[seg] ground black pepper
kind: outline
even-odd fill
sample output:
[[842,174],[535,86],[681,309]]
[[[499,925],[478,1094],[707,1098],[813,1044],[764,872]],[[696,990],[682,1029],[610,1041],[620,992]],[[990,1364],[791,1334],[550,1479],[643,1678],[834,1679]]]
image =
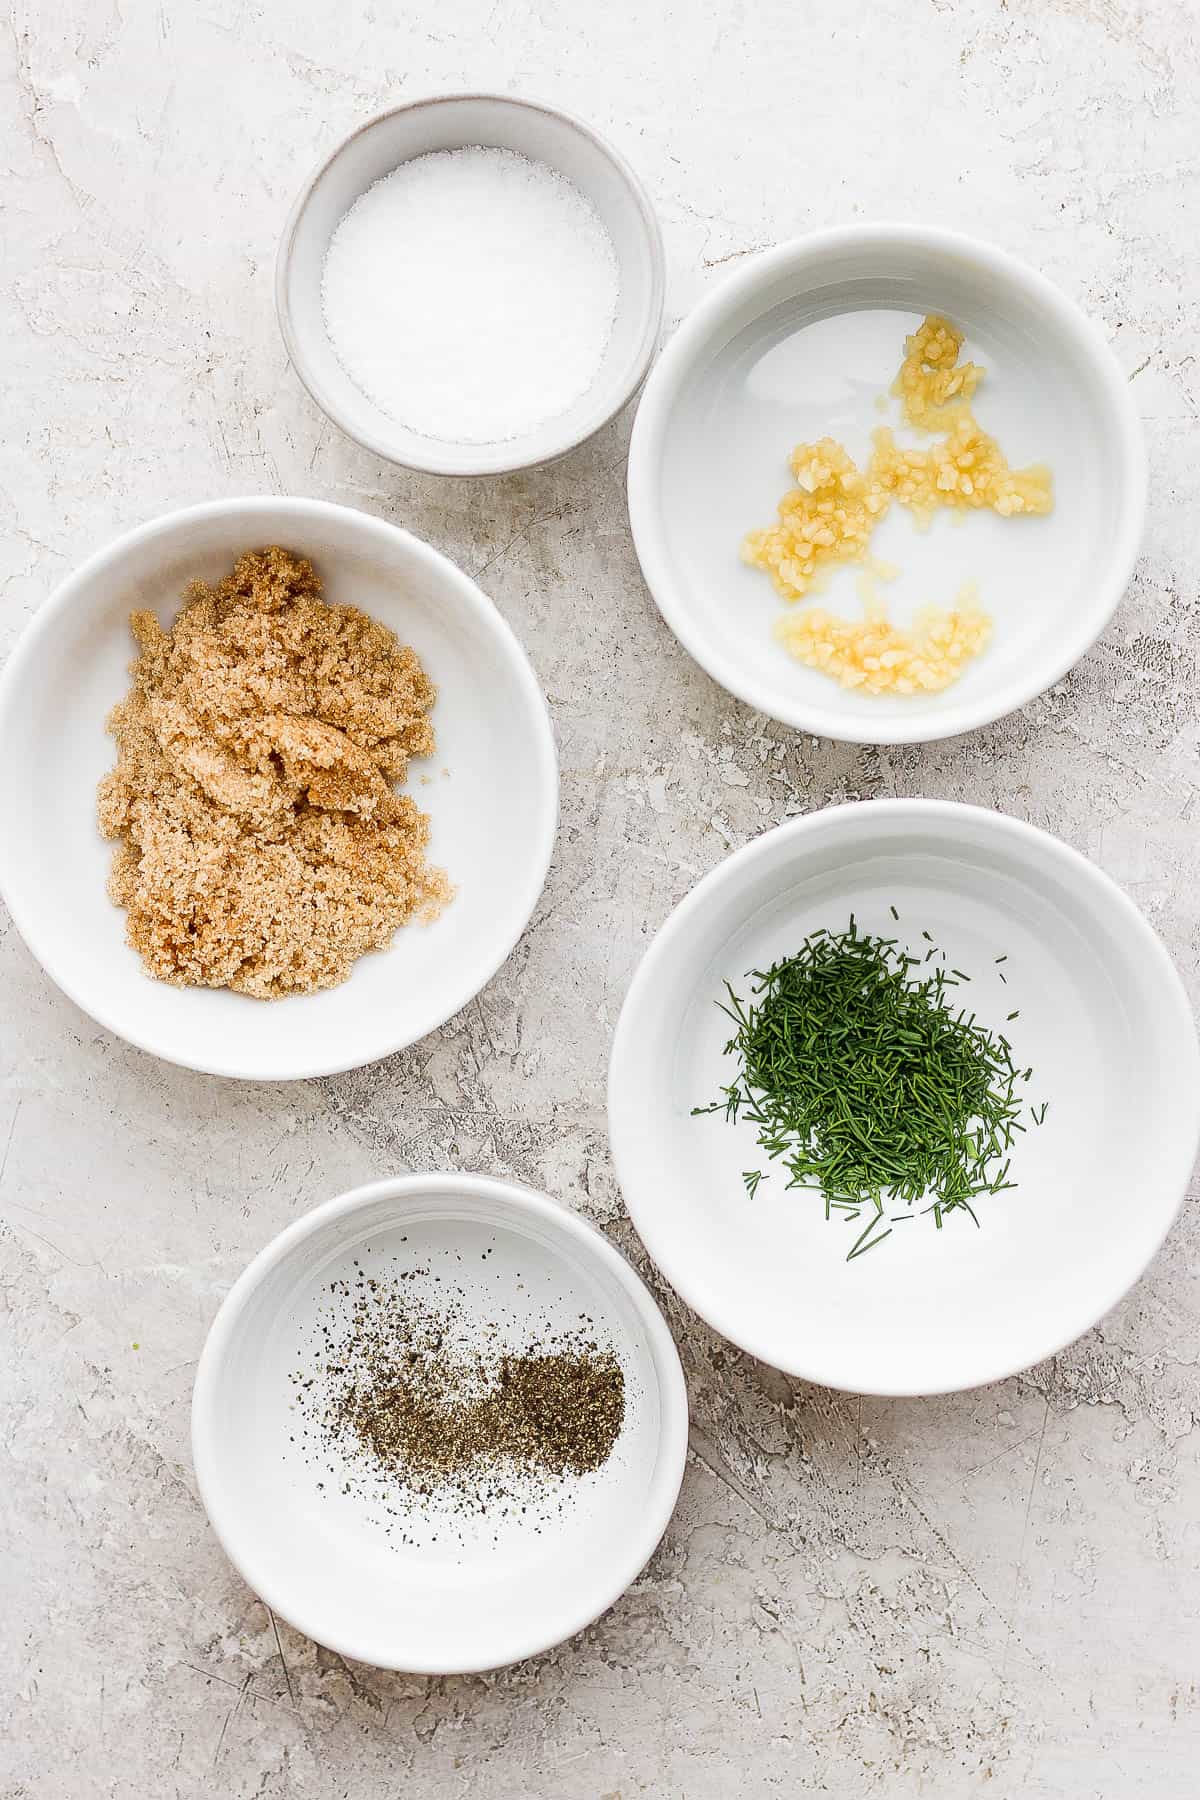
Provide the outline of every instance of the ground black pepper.
[[624,1371],[612,1348],[600,1342],[588,1314],[567,1330],[549,1324],[517,1348],[501,1317],[486,1321],[481,1334],[464,1313],[462,1287],[419,1265],[370,1275],[360,1261],[351,1280],[334,1280],[318,1320],[314,1356],[291,1376],[305,1444],[332,1469],[331,1453],[348,1469],[341,1491],[394,1491],[393,1517],[402,1518],[428,1500],[463,1516],[524,1509],[531,1492],[551,1491],[604,1465],[620,1435],[626,1406]]

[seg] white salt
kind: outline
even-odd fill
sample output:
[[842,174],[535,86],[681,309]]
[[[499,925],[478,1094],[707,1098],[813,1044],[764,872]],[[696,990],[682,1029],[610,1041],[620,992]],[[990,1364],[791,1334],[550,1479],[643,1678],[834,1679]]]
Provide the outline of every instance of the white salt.
[[473,147],[415,157],[372,185],[348,211],[331,238],[323,273],[324,317],[333,348],[349,376],[385,413],[423,436],[481,445],[508,440],[565,411],[589,389],[602,361],[617,309],[619,274],[613,243],[594,205],[560,173],[506,149]]

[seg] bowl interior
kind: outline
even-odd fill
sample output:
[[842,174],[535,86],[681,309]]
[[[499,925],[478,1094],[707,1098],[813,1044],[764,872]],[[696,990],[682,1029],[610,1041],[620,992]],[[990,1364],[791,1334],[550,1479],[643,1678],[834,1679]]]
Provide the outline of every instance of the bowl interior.
[[[1088,1328],[1120,1296],[1153,1254],[1173,1217],[1195,1152],[1198,1119],[1197,1046],[1185,999],[1166,954],[1131,904],[1098,873],[1044,836],[984,812],[890,802],[835,811],[770,834],[688,898],[656,939],[631,992],[614,1045],[611,1096],[614,1152],[625,1196],[648,1249],[687,1299],[726,1335],[775,1365],[830,1385],[867,1392],[933,1393],[999,1378],[1031,1364]],[[898,938],[923,960],[932,938],[970,979],[960,995],[984,1023],[1008,1035],[1019,1067],[1032,1066],[1028,1108],[1049,1104],[1040,1128],[1026,1109],[1011,1164],[1016,1187],[975,1202],[979,1228],[959,1211],[938,1232],[927,1214],[903,1220],[871,1253],[845,1261],[858,1227],[836,1214],[827,1222],[820,1193],[785,1189],[782,1167],[764,1158],[751,1123],[690,1114],[733,1080],[738,1063],[723,1053],[732,1028],[718,1006],[726,978],[745,997],[747,973],[795,952],[815,928],[844,929],[852,912],[863,929]],[[756,1168],[765,1176],[751,1199],[741,1177]]]
[[[363,1064],[423,1035],[465,1004],[496,970],[530,916],[543,882],[553,838],[558,786],[549,721],[531,669],[499,613],[462,573],[419,541],[363,514],[310,502],[247,501],[196,509],[123,540],[72,578],[34,622],[6,677],[0,709],[0,748],[9,776],[0,817],[0,864],[9,905],[29,945],[58,983],[101,1023],[155,1054],[197,1068],[263,1079],[305,1075]],[[190,578],[219,579],[240,551],[274,541],[313,559],[329,599],[358,605],[414,647],[440,691],[433,716],[438,742],[433,758],[410,763],[408,790],[432,819],[429,859],[447,870],[458,892],[436,922],[402,927],[388,948],[359,960],[345,985],[269,1003],[224,991],[175,988],[149,978],[125,938],[125,913],[110,903],[104,889],[113,848],[97,833],[95,785],[115,760],[105,715],[128,688],[127,669],[135,648],[127,626],[131,608],[149,607],[168,623]]]
[[[1142,483],[1117,371],[1105,348],[1067,302],[1006,261],[976,262],[970,255],[888,234],[798,250],[788,263],[766,258],[761,280],[748,280],[670,362],[670,349],[648,390],[631,468],[631,498],[646,578],[675,629],[711,674],[764,711],[803,728],[854,741],[899,741],[945,735],[999,716],[1054,680],[1084,650],[1112,611],[1127,576],[1142,506]],[[890,423],[901,443],[930,441],[899,424],[899,403],[888,395],[909,334],[932,311],[945,313],[967,333],[963,354],[985,366],[973,409],[1015,466],[1046,461],[1055,476],[1055,510],[1043,519],[943,512],[922,532],[907,509],[895,503],[873,536],[871,552],[901,571],[879,587],[893,618],[904,624],[925,603],[949,608],[965,582],[974,581],[996,625],[992,643],[955,684],[938,694],[878,697],[846,689],[793,659],[771,634],[784,605],[765,574],[740,562],[739,547],[747,530],[774,523],[778,502],[793,483],[786,459],[795,444],[831,435],[863,466],[874,427]],[[861,617],[857,566],[836,567],[824,591],[805,600],[850,618]]]
[[[353,134],[318,175],[284,239],[280,271],[281,314],[296,368],[321,407],[355,438],[396,462],[445,473],[478,474],[525,466],[560,453],[595,431],[637,387],[656,342],[662,305],[661,251],[651,213],[625,169],[594,136],[567,118],[528,103],[487,97],[453,97],[408,107],[380,117]],[[413,156],[466,146],[503,147],[557,169],[594,203],[611,236],[620,269],[620,291],[612,335],[592,385],[567,411],[516,437],[492,445],[458,445],[416,433],[386,414],[358,388],[339,362],[325,329],[321,292],[324,261],[331,236],[353,203],[368,187]]]
[[[573,1633],[611,1603],[652,1550],[676,1495],[685,1435],[677,1390],[664,1391],[666,1332],[635,1277],[597,1234],[566,1229],[550,1202],[534,1213],[499,1191],[379,1195],[325,1219],[297,1240],[240,1295],[233,1317],[214,1326],[196,1399],[197,1466],[206,1505],[226,1548],[249,1582],[290,1621],[319,1641],[377,1665],[441,1671],[494,1666],[537,1651]],[[370,1277],[415,1270],[414,1290],[458,1294],[454,1347],[466,1350],[488,1341],[524,1351],[534,1330],[575,1328],[584,1314],[597,1341],[613,1347],[625,1374],[627,1411],[609,1461],[595,1472],[520,1491],[519,1503],[474,1514],[447,1502],[406,1503],[401,1488],[364,1479],[360,1465],[303,1438],[292,1375],[309,1367],[332,1281],[355,1278],[359,1268]],[[500,1340],[484,1335],[498,1321]]]

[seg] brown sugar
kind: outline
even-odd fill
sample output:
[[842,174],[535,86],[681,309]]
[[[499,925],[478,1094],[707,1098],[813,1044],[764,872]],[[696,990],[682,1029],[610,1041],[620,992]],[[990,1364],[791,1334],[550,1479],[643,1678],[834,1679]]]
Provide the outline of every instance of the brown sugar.
[[353,606],[326,604],[312,564],[275,546],[248,552],[215,588],[194,581],[171,631],[164,632],[153,612],[134,612],[129,623],[141,652],[131,667],[132,687],[107,720],[119,755],[97,791],[100,830],[116,841],[108,893],[128,914],[127,937],[153,976],[177,985],[225,987],[264,999],[314,991],[344,981],[358,957],[385,944],[413,915],[432,919],[453,894],[446,876],[424,860],[430,821],[395,784],[405,781],[409,758],[432,755],[436,742],[429,716],[437,695],[417,656],[385,627]]

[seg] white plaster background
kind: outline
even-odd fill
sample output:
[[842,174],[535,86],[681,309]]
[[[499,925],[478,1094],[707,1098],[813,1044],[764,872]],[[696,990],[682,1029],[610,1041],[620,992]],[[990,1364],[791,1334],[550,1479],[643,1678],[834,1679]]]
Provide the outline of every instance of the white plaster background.
[[[554,711],[563,765],[563,825],[544,901],[511,961],[468,1012],[409,1053],[347,1077],[296,1086],[242,1087],[162,1067],[102,1033],[55,991],[1,922],[0,1159],[5,1347],[3,1353],[3,1796],[319,1796],[598,1800],[779,1794],[1191,1798],[1197,1790],[1200,1645],[1200,1224],[1195,1197],[1146,1280],[1097,1331],[1030,1375],[959,1399],[862,1403],[795,1383],[740,1356],[664,1295],[681,1343],[694,1407],[694,1447],[677,1516],[643,1579],[596,1627],[555,1653],[487,1679],[424,1680],[349,1665],[273,1621],[224,1561],[195,1497],[186,1440],[192,1367],[219,1297],[249,1256],[299,1211],[354,1182],[422,1165],[510,1172],[566,1198],[636,1252],[606,1155],[602,1100],[606,1047],[624,989],[647,938],[700,872],[782,817],[849,797],[922,793],[995,805],[1057,831],[1129,886],[1200,990],[1196,857],[1198,604],[1197,17],[1189,0],[721,0],[587,7],[543,1],[17,0],[2,60],[4,430],[0,458],[0,649],[67,570],[118,531],[182,503],[252,491],[323,495],[411,525],[481,578],[530,650]],[[1146,421],[1153,474],[1149,537],[1131,589],[1104,641],[1056,691],[991,730],[926,749],[858,750],[797,738],[726,697],[677,648],[644,595],[627,532],[622,476],[628,418],[551,471],[460,486],[384,467],[324,424],[285,363],[272,312],[272,256],[292,193],[318,153],[389,100],[471,85],[547,96],[587,117],[628,152],[658,203],[669,253],[671,322],[737,258],[808,228],[855,217],[919,217],[993,237],[1038,265],[1102,320]]]

